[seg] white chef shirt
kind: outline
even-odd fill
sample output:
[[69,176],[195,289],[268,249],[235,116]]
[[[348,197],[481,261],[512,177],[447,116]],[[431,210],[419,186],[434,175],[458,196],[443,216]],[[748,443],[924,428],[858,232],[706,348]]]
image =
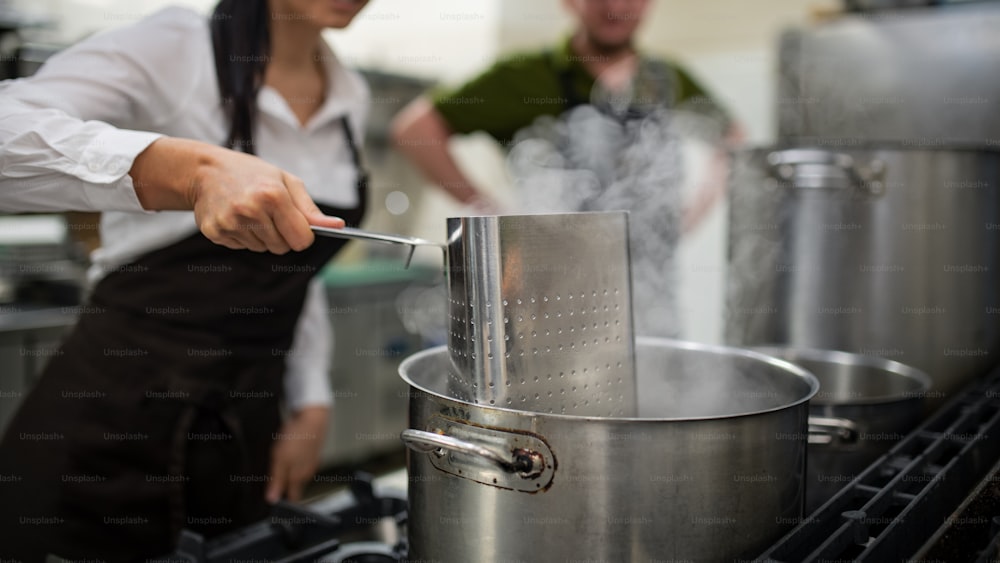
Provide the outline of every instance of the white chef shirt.
[[[128,173],[136,156],[161,135],[223,144],[230,126],[221,106],[208,19],[185,8],[167,8],[132,25],[98,34],[51,58],[33,78],[0,82],[0,210],[35,211],[72,210],[102,210],[101,231],[103,247],[94,252],[91,281],[149,251],[180,241],[198,231],[192,211],[143,212]],[[348,115],[356,139],[361,139],[370,96],[361,76],[345,68],[325,42],[320,55],[328,80],[326,101],[303,127],[281,95],[266,85],[260,89],[254,139],[257,156],[301,178],[316,202],[347,208],[357,206],[356,175],[339,117]],[[312,282],[287,361],[286,396],[290,409],[332,402],[328,381],[331,334],[325,297],[320,282]]]

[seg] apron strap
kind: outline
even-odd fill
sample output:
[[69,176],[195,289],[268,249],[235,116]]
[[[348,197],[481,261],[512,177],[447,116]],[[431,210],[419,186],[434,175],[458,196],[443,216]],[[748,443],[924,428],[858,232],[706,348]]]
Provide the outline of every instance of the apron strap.
[[366,207],[369,182],[369,174],[363,162],[362,153],[353,133],[350,123],[348,115],[344,114],[340,119],[347,147],[350,153],[352,162],[357,172],[356,188],[358,192],[362,208]]
[[576,107],[588,103],[578,93],[573,84],[573,74],[570,67],[558,68],[555,52],[548,49],[547,53],[551,67],[556,73],[563,99],[567,100],[562,111],[568,111]]

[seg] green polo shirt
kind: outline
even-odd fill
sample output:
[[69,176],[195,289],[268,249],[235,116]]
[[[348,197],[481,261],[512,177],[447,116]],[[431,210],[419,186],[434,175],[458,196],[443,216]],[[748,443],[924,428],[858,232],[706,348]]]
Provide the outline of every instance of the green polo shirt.
[[[569,82],[579,100],[589,101],[596,79],[586,69],[580,56],[576,56],[570,49],[570,42],[567,38],[553,49],[512,55],[497,62],[490,68],[470,81],[455,88],[434,90],[431,95],[435,108],[456,133],[486,132],[502,144],[509,143],[517,131],[533,123],[538,117],[559,115],[567,110],[570,102],[564,94],[561,75],[568,72]],[[671,78],[673,100],[662,100],[666,107],[689,109],[716,117],[725,123],[729,121],[725,113],[684,69],[672,62],[641,57],[641,64],[653,64],[668,71]]]

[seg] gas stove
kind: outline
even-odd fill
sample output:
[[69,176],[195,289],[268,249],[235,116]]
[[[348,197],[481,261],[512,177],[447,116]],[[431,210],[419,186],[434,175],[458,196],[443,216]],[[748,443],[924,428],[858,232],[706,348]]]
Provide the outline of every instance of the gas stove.
[[273,507],[271,515],[265,520],[228,534],[207,541],[196,533],[184,531],[176,553],[157,559],[151,559],[150,563],[232,563],[236,561],[260,563],[269,562],[292,563],[394,563],[404,561],[406,550],[406,493],[374,487],[371,475],[358,473],[350,481],[348,490],[328,497],[313,505],[302,506],[280,503]]
[[[969,386],[812,514],[754,560],[763,563],[851,561],[872,562],[919,561],[925,563],[962,561],[995,562],[1000,554],[1000,398],[1000,369]],[[185,533],[177,552],[153,563],[205,563],[245,561],[348,563],[393,563],[407,560],[406,528],[407,516],[405,485],[387,486],[388,478],[373,479],[367,474],[357,474],[350,480],[348,489],[305,506],[277,505],[269,519],[231,534],[207,541],[192,533]]]
[[763,563],[854,561],[880,563],[900,561],[935,563],[962,561],[984,563],[997,561],[1000,553],[1000,439],[1000,368],[972,384],[870,466],[853,481],[800,523],[756,560]]

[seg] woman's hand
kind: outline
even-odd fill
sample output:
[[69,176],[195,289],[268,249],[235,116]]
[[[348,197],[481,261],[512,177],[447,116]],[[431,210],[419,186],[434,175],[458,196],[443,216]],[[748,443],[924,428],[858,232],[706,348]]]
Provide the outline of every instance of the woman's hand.
[[314,406],[303,408],[286,421],[272,447],[270,476],[266,494],[267,502],[276,503],[283,497],[294,502],[300,500],[306,483],[315,475],[319,464],[319,456],[326,430],[329,411],[327,407]]
[[212,241],[230,248],[282,254],[307,248],[315,240],[310,225],[338,228],[345,226],[342,219],[325,216],[313,202],[298,178],[254,156],[201,142],[174,138],[160,138],[135,159],[130,173],[137,196],[144,208],[154,210],[193,210],[199,229]]

